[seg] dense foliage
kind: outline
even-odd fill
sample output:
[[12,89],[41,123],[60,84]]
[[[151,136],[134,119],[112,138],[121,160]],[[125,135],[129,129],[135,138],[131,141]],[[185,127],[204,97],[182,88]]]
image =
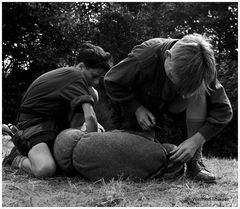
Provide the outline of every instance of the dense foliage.
[[[3,92],[3,123],[14,122],[22,95],[33,80],[43,73],[61,66],[72,65],[74,56],[78,48],[83,42],[88,41],[101,46],[106,50],[112,53],[116,63],[124,58],[134,45],[154,37],[164,37],[179,38],[186,34],[193,33],[205,33],[210,37],[215,48],[219,78],[226,90],[231,101],[234,111],[234,117],[231,123],[226,127],[222,133],[206,144],[206,149],[208,154],[230,157],[237,157],[237,151],[237,48],[238,38],[237,23],[238,6],[236,2],[211,2],[206,3],[188,2],[183,3],[175,2],[148,2],[124,2],[120,3],[92,2],[60,2],[31,3],[25,2],[3,2],[2,7],[2,66]],[[111,121],[108,112],[112,110],[102,86],[100,90],[101,100],[97,107],[99,120],[107,129],[111,129]],[[181,138],[185,136],[185,129],[180,118],[178,127],[175,121],[166,115],[166,126],[164,127],[166,138]],[[173,129],[171,124],[175,124]]]

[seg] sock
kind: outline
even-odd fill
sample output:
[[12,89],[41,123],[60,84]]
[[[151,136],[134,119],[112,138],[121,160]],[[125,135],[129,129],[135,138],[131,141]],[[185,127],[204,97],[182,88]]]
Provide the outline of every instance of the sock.
[[19,165],[18,165],[20,169],[22,169],[23,161],[28,158],[26,156],[22,156],[19,162]]
[[[187,125],[187,129],[188,137],[189,138],[194,135],[194,134],[198,132],[199,128],[203,125],[204,121],[196,120],[188,120],[186,121]],[[201,147],[197,149],[192,159],[188,162],[187,163],[188,168],[192,170],[193,169],[194,169],[196,165],[196,161],[202,161],[202,145]]]
[[19,155],[15,157],[12,163],[11,167],[18,169],[22,169],[22,165],[23,161],[28,157],[25,156]]

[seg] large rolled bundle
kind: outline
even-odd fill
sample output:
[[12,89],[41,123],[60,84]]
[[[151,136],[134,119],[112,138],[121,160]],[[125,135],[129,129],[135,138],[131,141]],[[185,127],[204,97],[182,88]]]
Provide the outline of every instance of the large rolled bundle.
[[168,178],[182,171],[183,165],[179,164],[169,163],[166,155],[177,146],[170,144],[162,144],[154,142],[142,136],[131,133],[120,131],[111,131],[113,132],[97,133],[93,133],[85,134],[77,144],[73,150],[72,159],[73,165],[77,172],[86,178],[95,181],[103,178],[106,180],[113,178],[117,178],[121,176],[123,179],[128,178],[135,180],[142,180],[155,177],[163,177],[163,174],[167,174]]
[[[59,167],[66,173],[70,174],[74,174],[75,170],[72,163],[72,156],[73,150],[77,143],[80,139],[86,132],[86,123],[84,123],[81,127],[77,128],[71,128],[64,130],[57,135],[54,145],[54,156],[56,160]],[[103,132],[106,130],[100,125],[102,124],[98,124],[98,132]]]
[[[66,172],[75,170],[82,176],[91,181],[96,181],[102,178],[106,180],[114,178],[129,178],[133,180],[143,180],[156,177],[163,177],[163,174],[167,172],[169,165],[170,165],[167,158],[167,153],[176,147],[174,145],[168,144],[164,145],[152,141],[142,136],[131,133],[121,131],[117,131],[98,133],[88,133],[83,135],[76,129],[74,130],[67,130],[58,136],[54,147],[54,151],[55,155],[58,154],[58,157],[54,156],[61,168]],[[175,169],[175,165],[171,165],[171,172],[174,170],[180,171],[184,167],[181,165],[177,165]],[[59,146],[69,146],[69,148],[59,148]],[[68,141],[63,143],[58,141]],[[58,152],[56,149],[62,150]]]
[[73,150],[78,142],[85,133],[82,131],[78,129],[69,128],[59,133],[57,137],[56,138],[54,145],[54,156],[58,165],[65,173],[72,174],[76,171],[75,170],[72,163],[72,156]]

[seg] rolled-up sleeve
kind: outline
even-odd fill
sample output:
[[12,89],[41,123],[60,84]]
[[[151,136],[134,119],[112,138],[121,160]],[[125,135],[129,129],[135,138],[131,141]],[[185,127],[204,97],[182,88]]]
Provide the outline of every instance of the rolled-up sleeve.
[[208,113],[207,118],[205,123],[199,130],[200,133],[204,136],[207,141],[216,135],[231,121],[233,114],[232,108],[229,100],[223,87],[220,82],[217,79],[214,87],[212,92],[211,90],[211,94],[207,96],[207,103]]
[[65,101],[70,103],[71,110],[75,112],[82,112],[82,104],[85,103],[89,103],[92,105],[94,105],[94,100],[89,90],[85,80],[83,79],[78,79],[72,83],[62,88],[60,94],[61,99],[65,100]]
[[138,60],[134,57],[132,56],[128,56],[127,58],[123,60],[112,68],[105,76],[104,78],[104,82],[107,94],[113,102],[123,104],[129,108],[129,111],[135,112],[136,110],[140,105],[140,104],[136,97],[134,89],[140,81],[141,80]]

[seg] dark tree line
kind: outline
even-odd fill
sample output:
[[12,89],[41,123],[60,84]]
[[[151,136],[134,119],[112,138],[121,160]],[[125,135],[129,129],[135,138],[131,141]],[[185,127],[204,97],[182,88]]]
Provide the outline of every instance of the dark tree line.
[[[238,2],[210,2],[206,3],[190,2],[181,3],[177,2],[123,2],[119,3],[101,2],[48,2],[44,3],[12,2],[2,2],[2,78],[3,84],[2,88],[3,102],[2,109],[3,123],[14,122],[22,95],[33,80],[43,73],[61,66],[72,65],[74,56],[82,42],[88,41],[101,46],[106,50],[112,53],[116,63],[125,57],[133,46],[153,37],[162,37],[181,38],[184,34],[195,33],[206,33],[212,40],[217,61],[217,67],[219,79],[225,88],[233,106],[234,114],[232,122],[216,137],[205,145],[208,154],[229,157],[237,157],[237,63],[238,55],[237,51],[238,37]],[[169,139],[185,137],[185,129],[182,117],[178,119],[166,115],[166,124],[164,128],[163,136]],[[99,120],[107,129],[111,129],[111,121],[108,113],[111,109],[103,87],[99,89],[101,97],[100,103],[96,107]]]

